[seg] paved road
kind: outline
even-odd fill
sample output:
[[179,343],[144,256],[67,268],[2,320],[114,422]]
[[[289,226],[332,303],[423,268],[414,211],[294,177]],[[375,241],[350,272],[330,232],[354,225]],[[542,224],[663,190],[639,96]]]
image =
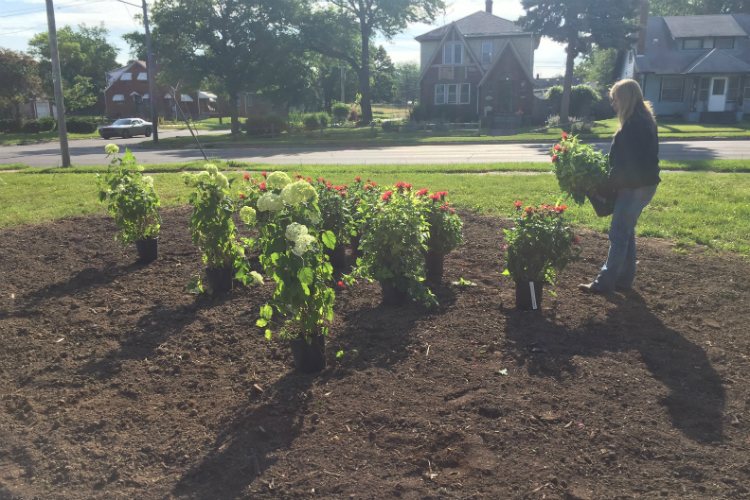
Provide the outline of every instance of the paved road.
[[[549,144],[454,144],[450,145],[427,145],[355,148],[312,147],[277,148],[234,148],[205,150],[209,158],[284,165],[305,164],[439,164],[462,163],[533,162],[548,162]],[[167,163],[191,161],[202,159],[199,149],[158,150],[140,150],[137,145],[143,138],[124,140],[106,141],[98,139],[70,141],[72,162],[77,165],[98,165],[106,163],[103,148],[106,143],[112,142],[130,147],[141,163]],[[700,159],[750,159],[750,141],[678,141],[661,143],[660,156],[663,160]],[[60,164],[59,153],[56,142],[38,145],[0,147],[0,164],[22,163],[35,167],[56,166]],[[165,137],[188,134],[187,131],[171,131],[161,134]],[[610,144],[600,144],[603,150],[608,150]]]

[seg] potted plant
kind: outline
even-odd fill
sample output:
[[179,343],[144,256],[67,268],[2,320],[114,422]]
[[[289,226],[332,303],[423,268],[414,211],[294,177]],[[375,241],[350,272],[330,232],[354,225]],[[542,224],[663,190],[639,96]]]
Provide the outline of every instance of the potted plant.
[[348,185],[335,186],[330,182],[326,182],[323,178],[319,178],[315,184],[322,223],[322,228],[326,231],[331,231],[335,236],[337,245],[334,249],[326,251],[334,268],[340,270],[346,267],[346,247],[351,219],[348,200]]
[[428,305],[437,304],[434,294],[424,285],[424,276],[426,244],[429,229],[420,207],[421,202],[405,189],[403,190],[387,190],[381,196],[372,216],[365,225],[361,243],[363,255],[358,261],[359,265],[350,276],[346,277],[349,282],[358,276],[379,281],[382,289],[383,303],[387,305],[404,305],[411,297]]
[[267,212],[261,228],[261,262],[267,275],[274,279],[276,286],[273,298],[260,309],[259,327],[266,328],[265,335],[270,340],[273,336],[272,326],[275,311],[281,315],[283,324],[278,331],[279,338],[288,338],[298,372],[311,373],[325,369],[325,336],[328,332],[327,324],[332,321],[335,292],[329,285],[332,279],[332,266],[325,257],[322,247],[335,248],[336,241],[333,233],[320,228],[322,223],[315,188],[303,179],[280,186],[286,174],[275,173],[268,176],[269,190],[258,201],[258,215],[249,207],[243,208],[241,215],[246,224],[255,225],[261,213]]
[[356,257],[362,257],[362,252],[360,246],[361,237],[365,226],[372,217],[378,204],[380,197],[380,193],[375,182],[368,179],[364,183],[360,176],[356,176],[354,185],[347,190],[349,195],[347,198],[350,217],[349,232],[352,255]]
[[447,191],[435,192],[428,196],[429,189],[423,189],[416,193],[417,197],[423,201],[422,208],[425,218],[429,226],[429,235],[427,240],[426,265],[426,276],[429,281],[438,282],[442,280],[444,269],[444,256],[452,251],[463,243],[462,229],[463,223],[447,199]]
[[143,167],[137,165],[134,155],[128,150],[123,158],[118,158],[119,147],[110,143],[105,148],[108,157],[112,157],[107,174],[97,174],[100,203],[107,203],[107,209],[114,219],[118,230],[115,237],[125,245],[135,242],[139,257],[139,262],[145,264],[156,260],[158,256],[158,238],[161,222],[161,218],[158,212],[160,200],[153,187],[153,177],[142,175]]
[[506,270],[503,274],[510,275],[516,285],[516,307],[522,310],[541,310],[543,288],[546,283],[555,284],[557,275],[570,263],[577,261],[580,254],[579,239],[567,225],[565,219],[566,205],[554,206],[546,205],[522,208],[522,203],[517,200],[512,218],[515,228],[505,231],[507,241],[506,250]]
[[[248,266],[244,256],[244,248],[236,241],[237,230],[232,218],[235,207],[229,191],[231,182],[213,164],[206,164],[206,170],[196,174],[185,173],[182,178],[186,184],[194,189],[189,198],[189,203],[194,207],[189,224],[192,240],[201,249],[203,262],[206,266],[206,274],[208,285],[213,292],[221,293],[231,290],[234,277],[246,281],[248,274]],[[191,284],[191,288],[200,287],[199,281]]]
[[609,167],[609,160],[607,155],[595,150],[592,146],[581,144],[576,136],[563,133],[560,143],[554,145],[550,150],[554,171],[562,191],[569,194],[577,204],[582,205],[588,197],[598,216],[603,217],[613,214],[615,198],[597,193],[597,188],[606,180]]

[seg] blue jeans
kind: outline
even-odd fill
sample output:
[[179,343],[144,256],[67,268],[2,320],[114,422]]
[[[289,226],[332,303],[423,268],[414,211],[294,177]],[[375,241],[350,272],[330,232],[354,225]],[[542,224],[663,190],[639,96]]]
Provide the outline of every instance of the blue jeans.
[[607,293],[614,292],[615,288],[631,288],[634,281],[636,272],[636,251],[635,228],[642,211],[651,201],[657,189],[657,185],[632,189],[619,189],[609,232],[610,247],[607,260],[594,283],[594,288]]

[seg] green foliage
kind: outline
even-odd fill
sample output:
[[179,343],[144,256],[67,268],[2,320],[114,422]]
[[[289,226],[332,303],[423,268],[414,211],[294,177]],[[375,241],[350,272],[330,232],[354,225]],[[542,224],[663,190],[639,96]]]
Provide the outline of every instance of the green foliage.
[[41,81],[38,70],[38,63],[29,55],[0,47],[0,93],[0,107],[14,108],[16,126],[20,128],[21,123],[20,106],[41,94]]
[[447,191],[436,192],[428,196],[428,189],[417,192],[418,199],[422,200],[422,209],[425,219],[429,226],[429,235],[427,241],[427,246],[430,251],[445,255],[455,250],[458,246],[463,244],[463,238],[462,231],[463,223],[447,199]]
[[395,65],[395,70],[394,81],[396,88],[396,102],[416,102],[419,98],[420,91],[419,86],[420,68],[418,63],[412,62],[400,63]]
[[586,195],[592,194],[599,185],[606,179],[609,167],[609,157],[589,145],[580,144],[577,136],[563,134],[561,142],[553,146],[550,150],[552,157],[553,169],[562,191],[569,194],[577,204],[582,205],[586,200]]
[[376,212],[380,198],[380,193],[375,182],[368,179],[364,183],[360,176],[356,176],[354,184],[347,188],[348,194],[346,198],[348,205],[348,209],[350,216],[349,234],[352,236],[360,236],[364,233],[364,228]]
[[40,123],[40,132],[46,132],[55,130],[57,126],[57,119],[51,116],[46,116],[38,120]]
[[93,93],[93,87],[90,82],[91,78],[78,75],[74,77],[73,85],[63,89],[65,108],[66,113],[91,106],[95,104],[98,98]]
[[314,184],[318,198],[318,204],[322,221],[322,227],[325,231],[329,231],[335,236],[336,240],[339,244],[344,244],[348,239],[348,235],[351,230],[352,220],[350,209],[348,189],[348,185],[332,185],[332,183],[326,181],[321,177]]
[[84,117],[75,116],[66,118],[66,127],[68,133],[74,133],[89,134],[97,131],[100,121],[97,117]]
[[574,71],[574,76],[582,77],[585,81],[592,82],[597,82],[602,89],[607,90],[616,82],[615,67],[618,52],[615,48],[603,49],[594,46],[589,54],[585,55],[582,61],[576,67]]
[[233,201],[229,195],[230,181],[219,171],[215,165],[207,164],[206,170],[197,174],[184,173],[183,178],[186,185],[194,189],[189,198],[189,203],[194,207],[189,224],[192,242],[200,248],[204,264],[209,268],[224,268],[233,267],[237,270],[238,261],[244,261],[243,249],[236,241],[237,230],[231,218],[235,210]]
[[515,213],[510,216],[514,223],[514,229],[504,230],[507,241],[506,257],[507,267],[505,274],[509,274],[516,283],[535,281],[545,281],[554,284],[556,280],[556,274],[562,272],[567,265],[578,260],[581,252],[578,246],[578,239],[567,225],[564,214],[567,207],[545,205],[523,209],[520,200],[515,205]]
[[429,306],[437,303],[434,294],[424,285],[425,275],[425,256],[429,227],[422,212],[422,201],[413,195],[410,188],[405,185],[399,188],[389,189],[382,194],[371,218],[365,223],[360,245],[363,252],[362,258],[358,260],[358,266],[347,280],[351,281],[358,276],[378,280],[383,287],[409,292],[411,296]]
[[21,133],[33,134],[37,134],[41,132],[41,123],[37,120],[24,120],[21,129]]
[[321,125],[319,119],[318,114],[312,113],[313,114],[308,114],[303,117],[303,123],[306,129],[310,131],[319,129]]
[[255,115],[247,118],[245,124],[245,130],[249,136],[258,136],[271,134],[272,129],[274,134],[279,134],[288,128],[287,123],[283,116],[276,113],[269,113],[267,114]]
[[333,307],[335,293],[329,285],[332,279],[332,267],[323,251],[323,246],[333,248],[336,243],[335,235],[321,227],[321,217],[315,189],[303,179],[293,182],[282,172],[275,172],[267,176],[264,192],[256,204],[258,210],[242,208],[241,215],[250,229],[257,226],[260,233],[261,251],[260,261],[266,273],[274,279],[276,286],[273,298],[261,308],[257,326],[265,329],[266,337],[270,340],[273,334],[272,325],[274,309],[282,315],[284,326],[278,330],[279,337],[306,338],[316,335],[329,333],[327,324],[333,320]]
[[384,47],[381,45],[376,48],[371,46],[372,59],[371,92],[371,99],[376,102],[382,102],[389,103],[393,101],[396,90],[394,80],[395,72],[395,68],[390,57]]
[[[578,116],[585,106],[598,102],[601,98],[598,92],[587,85],[583,84],[571,87],[571,92],[569,112],[569,116]],[[559,112],[561,107],[563,90],[563,86],[554,86],[549,89],[546,97],[550,102],[553,112]]]
[[342,123],[346,120],[350,112],[350,108],[347,104],[337,101],[332,104],[332,114],[337,123]]
[[141,175],[143,167],[136,165],[136,160],[133,154],[127,149],[123,158],[117,158],[119,148],[113,144],[106,146],[107,156],[112,158],[108,172],[104,174],[97,174],[97,179],[99,191],[99,203],[107,203],[107,209],[115,221],[118,232],[114,238],[121,240],[124,245],[137,241],[157,237],[160,229],[161,218],[158,212],[160,201],[153,187],[153,177]]

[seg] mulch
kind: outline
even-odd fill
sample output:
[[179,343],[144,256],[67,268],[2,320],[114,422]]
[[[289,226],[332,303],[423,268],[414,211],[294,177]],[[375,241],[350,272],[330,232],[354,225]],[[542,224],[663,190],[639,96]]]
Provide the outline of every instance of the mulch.
[[[329,368],[316,375],[297,375],[287,343],[266,341],[256,323],[260,306],[272,295],[273,283],[257,289],[238,287],[223,296],[192,296],[184,288],[203,266],[187,231],[189,208],[165,210],[159,260],[147,266],[136,264],[135,248],[116,245],[112,220],[101,215],[0,230],[0,500],[156,499],[533,499],[588,500],[637,498],[704,499],[750,499],[750,353],[747,328],[750,323],[750,265],[744,258],[694,248],[683,251],[664,241],[639,239],[639,276],[634,290],[607,297],[580,294],[576,284],[592,280],[607,254],[606,235],[582,231],[583,260],[565,271],[553,294],[545,292],[541,312],[516,311],[514,286],[502,273],[505,219],[464,212],[466,245],[446,258],[446,277],[434,290],[441,305],[427,310],[418,304],[383,307],[378,284],[363,283],[337,292],[336,314],[327,343]],[[476,283],[476,288],[450,286],[459,276]]]

